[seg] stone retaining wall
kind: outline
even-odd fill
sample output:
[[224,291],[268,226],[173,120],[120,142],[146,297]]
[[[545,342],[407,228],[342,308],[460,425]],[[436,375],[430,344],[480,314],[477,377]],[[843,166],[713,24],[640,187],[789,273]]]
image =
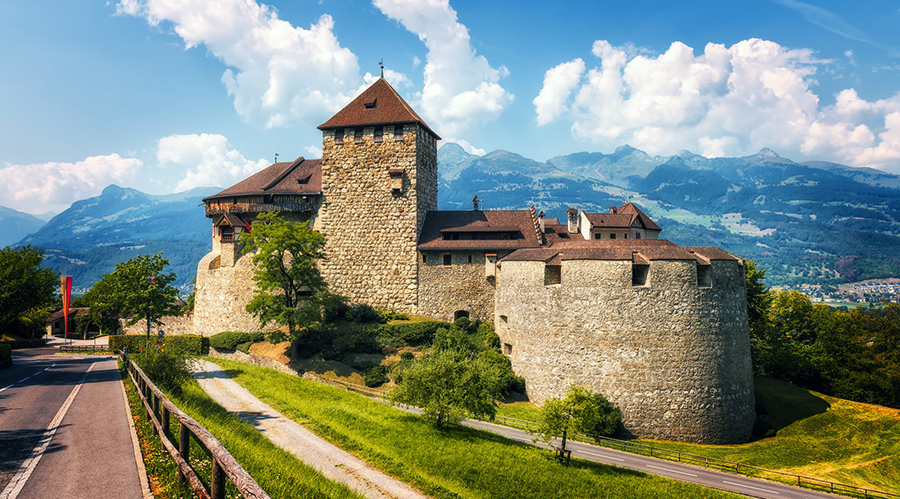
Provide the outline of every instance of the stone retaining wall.
[[504,261],[498,279],[495,327],[515,371],[525,378],[529,397],[538,404],[550,397],[562,398],[570,385],[584,386],[603,394],[621,409],[625,428],[638,437],[720,444],[747,441],[754,421],[754,396],[743,268],[735,261],[713,261],[710,269],[711,287],[698,287],[695,261],[652,261],[647,286],[632,286],[632,264],[628,261],[568,261],[561,262],[561,284],[545,285],[544,262]]
[[[453,322],[456,311],[467,311],[470,319],[486,321],[493,320],[494,311],[495,277],[485,277],[485,253],[474,251],[435,251],[424,253],[427,262],[419,261],[419,314],[438,320]],[[447,254],[451,255],[452,265],[445,267],[443,257]]]

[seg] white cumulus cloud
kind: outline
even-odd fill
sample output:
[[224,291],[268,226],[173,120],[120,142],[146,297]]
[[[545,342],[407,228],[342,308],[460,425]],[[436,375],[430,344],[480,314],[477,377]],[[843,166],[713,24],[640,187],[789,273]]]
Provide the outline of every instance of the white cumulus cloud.
[[186,175],[175,185],[175,191],[179,192],[193,188],[215,186],[228,187],[270,165],[270,161],[263,159],[255,161],[247,159],[238,151],[230,148],[226,137],[218,134],[205,134],[175,135],[164,137],[158,141],[157,159],[162,168],[180,167],[186,170]]
[[399,22],[409,31],[417,35],[425,44],[427,51],[424,73],[424,86],[416,106],[426,120],[443,134],[457,135],[475,125],[496,119],[515,97],[498,83],[509,72],[505,67],[493,68],[485,57],[477,54],[471,44],[468,29],[458,21],[456,12],[449,4],[449,0],[374,0],[374,5],[387,16]]
[[233,96],[235,109],[245,121],[266,128],[283,126],[297,120],[320,118],[339,109],[352,98],[362,82],[356,56],[348,49],[341,46],[333,31],[334,22],[331,16],[323,15],[307,29],[293,26],[288,22],[280,19],[274,9],[251,0],[122,0],[117,6],[117,13],[145,18],[153,26],[170,22],[188,49],[202,45],[227,66],[222,79],[229,95]]
[[134,158],[124,158],[116,154],[101,156],[93,156],[74,163],[52,162],[37,164],[19,165],[7,164],[0,171],[0,201],[0,205],[12,206],[21,211],[36,214],[51,211],[59,212],[67,209],[72,202],[97,195],[109,184],[128,184],[143,166],[142,160]]
[[708,43],[700,55],[682,42],[674,42],[664,53],[653,56],[630,47],[617,47],[602,39],[595,42],[592,49],[600,64],[585,71],[581,58],[563,63],[546,72],[542,91],[533,101],[539,125],[559,120],[570,122],[573,135],[611,148],[627,143],[653,154],[671,154],[684,148],[710,156],[751,154],[765,147],[802,158],[831,159],[852,165],[900,171],[900,145],[897,140],[900,127],[893,113],[900,113],[900,94],[874,102],[863,100],[850,88],[837,95],[833,105],[823,106],[814,90],[818,67],[830,61],[817,60],[811,50],[785,48],[771,41],[750,38],[730,46]]

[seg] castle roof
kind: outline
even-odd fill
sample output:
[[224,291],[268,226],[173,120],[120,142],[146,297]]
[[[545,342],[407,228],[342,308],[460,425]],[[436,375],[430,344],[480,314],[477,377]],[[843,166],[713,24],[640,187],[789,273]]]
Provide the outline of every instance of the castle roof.
[[443,250],[466,249],[477,250],[500,249],[536,248],[542,245],[536,234],[530,211],[526,210],[504,210],[476,211],[428,211],[417,247],[421,250]]
[[583,212],[592,228],[629,228],[637,224],[648,230],[662,230],[653,220],[632,203],[628,202],[623,205],[612,213],[593,213]]
[[240,182],[212,196],[206,197],[204,201],[227,197],[233,197],[269,194],[320,194],[322,189],[321,159],[309,160],[300,157],[292,162],[279,162],[268,167]]
[[417,123],[421,125],[439,141],[440,138],[417,114],[387,82],[384,78],[380,78],[341,110],[327,121],[319,126],[320,130],[348,127]]
[[567,260],[613,260],[632,261],[636,263],[648,263],[653,260],[694,260],[703,265],[708,265],[711,260],[741,261],[741,259],[719,248],[713,247],[683,247],[669,241],[660,239],[652,240],[576,240],[565,242],[557,242],[550,247],[532,249],[528,248],[517,250],[502,258],[501,261],[540,261],[552,264]]

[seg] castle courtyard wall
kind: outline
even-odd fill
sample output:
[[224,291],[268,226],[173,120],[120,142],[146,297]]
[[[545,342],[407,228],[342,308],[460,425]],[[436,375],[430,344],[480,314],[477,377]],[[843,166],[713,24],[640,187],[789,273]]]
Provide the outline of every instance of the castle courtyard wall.
[[[423,253],[426,261],[419,260],[419,314],[443,321],[453,321],[456,311],[467,311],[471,320],[492,321],[494,313],[495,277],[485,277],[485,253],[476,251],[431,251]],[[448,266],[443,264],[444,255],[450,255],[452,264]]]
[[710,268],[711,287],[698,287],[695,261],[652,261],[646,286],[632,286],[632,265],[630,261],[563,260],[560,284],[545,285],[544,262],[504,260],[498,277],[495,324],[503,348],[518,375],[524,376],[529,397],[538,404],[550,397],[563,398],[570,385],[584,386],[602,394],[622,410],[624,428],[637,437],[705,443],[730,443],[747,441],[755,418],[753,384],[743,270],[737,261],[713,261]]
[[[246,311],[246,307],[254,295],[256,288],[253,279],[255,271],[251,255],[239,256],[232,266],[221,266],[221,253],[211,252],[202,259],[198,265],[195,289],[194,334],[209,336],[225,331],[242,331],[246,332],[275,330],[279,326],[271,324],[264,328],[260,326],[258,319]],[[222,246],[229,246],[225,254],[235,254],[229,250],[234,243],[223,243]]]

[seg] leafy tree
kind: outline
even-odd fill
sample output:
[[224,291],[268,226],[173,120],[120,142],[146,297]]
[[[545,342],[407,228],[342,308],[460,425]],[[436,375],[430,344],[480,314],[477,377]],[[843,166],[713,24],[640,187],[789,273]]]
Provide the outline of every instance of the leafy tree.
[[401,384],[391,392],[390,397],[393,402],[413,405],[422,408],[424,417],[433,423],[435,427],[442,428],[459,423],[465,417],[469,415],[479,418],[493,418],[496,413],[496,399],[500,397],[500,374],[496,366],[466,352],[455,349],[436,350],[419,361],[413,363],[403,371]]
[[553,438],[562,438],[561,448],[565,452],[566,438],[570,432],[582,433],[597,439],[602,436],[609,436],[615,433],[621,420],[621,414],[602,394],[594,393],[583,387],[571,386],[565,398],[561,400],[554,398],[546,400],[541,411],[541,418],[536,433],[542,441],[549,444]]
[[[50,304],[54,300],[55,292],[60,284],[59,272],[51,269],[42,268],[43,249],[27,245],[16,248],[6,247],[0,250],[0,332],[19,332],[26,328],[29,332],[35,326],[22,324],[20,318],[32,309]],[[40,330],[43,332],[43,324]]]
[[321,308],[317,295],[326,290],[326,284],[320,273],[316,263],[324,257],[325,237],[314,231],[305,223],[292,223],[285,220],[276,212],[264,212],[259,215],[250,233],[242,235],[241,240],[244,244],[243,253],[254,253],[253,260],[257,270],[253,279],[256,285],[256,293],[247,306],[247,311],[257,316],[262,326],[271,323],[287,325],[291,334],[295,337],[300,327],[321,320]]
[[84,297],[83,302],[91,307],[91,315],[103,329],[105,323],[109,327],[112,318],[120,314],[133,316],[124,325],[133,325],[143,318],[150,318],[150,323],[158,327],[162,325],[161,320],[163,316],[180,314],[180,308],[174,303],[178,291],[170,285],[176,278],[175,273],[162,273],[168,262],[160,253],[153,256],[140,255],[130,260],[117,264],[113,272],[104,275]]

